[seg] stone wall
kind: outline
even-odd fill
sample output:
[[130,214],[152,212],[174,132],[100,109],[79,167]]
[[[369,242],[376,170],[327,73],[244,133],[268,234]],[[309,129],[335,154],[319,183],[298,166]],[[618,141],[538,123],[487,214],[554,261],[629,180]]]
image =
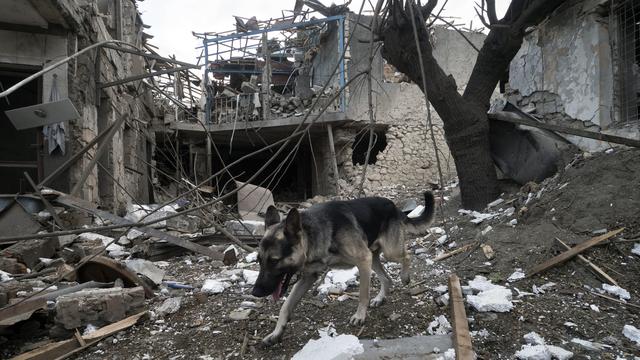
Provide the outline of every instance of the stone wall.
[[[426,186],[438,183],[438,170],[436,165],[435,150],[427,126],[427,111],[423,94],[417,85],[405,82],[397,83],[384,81],[382,67],[384,63],[378,53],[374,62],[375,69],[374,92],[375,126],[376,132],[385,134],[387,144],[383,151],[377,154],[375,163],[367,165],[366,179],[364,183],[365,193],[375,194],[383,188],[398,186]],[[368,114],[368,103],[365,84],[360,84],[355,91],[351,89],[348,105],[348,118],[355,120],[355,124],[334,130],[340,177],[340,194],[347,195],[359,184],[364,166],[352,162],[354,141],[359,133],[367,134]],[[477,53],[456,31],[436,27],[431,35],[434,46],[434,55],[445,71],[455,77],[462,93],[472,71]],[[447,146],[442,129],[442,122],[437,113],[431,107],[431,116],[445,181],[455,176],[455,167]],[[355,64],[363,64],[357,60],[368,57],[368,45],[360,46],[350,48],[351,62]],[[478,33],[465,34],[477,47],[481,47],[485,36]],[[330,159],[324,158],[328,182],[334,187],[333,172],[330,165]],[[367,38],[365,34],[358,34],[358,38]],[[355,65],[348,69],[353,73]]]

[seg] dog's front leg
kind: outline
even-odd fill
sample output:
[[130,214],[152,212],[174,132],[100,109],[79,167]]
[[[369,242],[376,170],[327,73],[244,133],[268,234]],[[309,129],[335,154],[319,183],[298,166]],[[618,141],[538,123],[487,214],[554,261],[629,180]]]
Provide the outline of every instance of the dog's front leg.
[[304,274],[300,280],[295,284],[280,310],[278,320],[274,331],[263,339],[262,341],[265,346],[269,346],[279,342],[284,331],[286,325],[295,307],[306,292],[310,289],[317,278],[318,275]]
[[369,304],[369,297],[372,267],[372,259],[370,255],[357,264],[360,278],[359,293],[359,302],[357,310],[350,320],[350,324],[355,325],[362,325],[365,321],[367,309]]

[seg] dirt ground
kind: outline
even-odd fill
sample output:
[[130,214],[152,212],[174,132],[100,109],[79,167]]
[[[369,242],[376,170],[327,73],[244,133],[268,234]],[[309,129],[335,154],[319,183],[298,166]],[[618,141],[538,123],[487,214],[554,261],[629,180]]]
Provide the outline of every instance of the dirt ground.
[[[445,244],[436,244],[440,234],[417,234],[410,244],[411,251],[418,254],[412,260],[412,282],[409,288],[400,285],[397,265],[387,263],[396,287],[382,307],[370,309],[365,326],[356,328],[347,322],[357,307],[357,287],[349,287],[347,301],[338,301],[336,295],[323,298],[308,293],[287,328],[282,342],[265,350],[259,341],[273,329],[281,303],[250,297],[251,286],[236,282],[221,294],[207,295],[198,291],[206,279],[220,277],[221,270],[233,278],[239,267],[257,270],[257,264],[242,262],[232,268],[218,268],[202,257],[193,255],[174,258],[163,265],[169,279],[192,285],[196,290],[161,290],[148,306],[152,310],[169,297],[182,297],[181,307],[176,313],[151,319],[102,341],[76,358],[85,359],[288,359],[311,339],[318,338],[318,330],[332,323],[339,334],[353,334],[363,339],[404,337],[427,334],[427,325],[438,315],[450,316],[448,307],[435,301],[440,295],[435,288],[446,284],[449,273],[457,273],[464,286],[478,274],[513,290],[514,309],[504,313],[478,312],[466,305],[474,347],[479,359],[512,359],[524,343],[523,335],[534,330],[550,344],[559,346],[574,353],[574,359],[632,359],[640,354],[640,348],[621,333],[624,325],[640,326],[640,256],[631,253],[634,243],[640,241],[640,150],[617,150],[613,152],[576,157],[567,169],[540,184],[529,184],[522,188],[505,184],[504,202],[488,210],[500,214],[477,225],[471,222],[472,217],[458,212],[460,206],[457,187],[450,187],[445,191],[446,201],[432,226],[447,229],[449,236]],[[584,255],[603,269],[632,295],[627,305],[594,295],[602,285],[602,280],[581,261],[573,259],[538,275],[510,283],[505,280],[517,269],[527,270],[565,250],[555,241],[556,237],[573,246],[603,232],[621,228],[626,228],[619,237],[585,251]],[[255,301],[256,308],[247,320],[232,320],[229,316],[244,301]],[[399,201],[409,196],[421,199],[422,188],[389,190],[389,195]],[[574,337],[607,345],[603,351],[592,351],[571,342]],[[469,250],[438,262],[431,261],[439,254],[459,248],[473,243]],[[494,250],[494,258],[488,259],[481,248],[484,243]],[[543,293],[535,294],[533,288],[550,283],[556,283]],[[505,216],[509,208],[514,207],[514,216]],[[373,293],[380,284],[375,279]],[[418,295],[410,296],[410,288]]]

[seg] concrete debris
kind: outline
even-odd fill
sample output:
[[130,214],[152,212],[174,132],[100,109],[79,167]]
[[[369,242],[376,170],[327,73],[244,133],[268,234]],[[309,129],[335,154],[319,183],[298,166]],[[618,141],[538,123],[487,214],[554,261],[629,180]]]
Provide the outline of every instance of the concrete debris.
[[259,273],[259,271],[244,269],[242,272],[242,276],[244,280],[247,285],[254,285],[258,277]]
[[436,241],[439,245],[443,245],[444,244],[447,242],[448,237],[447,235],[443,235],[439,237]]
[[424,211],[425,208],[424,205],[418,205],[417,207],[410,212],[407,216],[407,217],[412,218],[416,218],[420,216]]
[[444,294],[444,293],[448,292],[448,287],[445,285],[440,285],[436,287],[433,290],[440,294]]
[[248,309],[240,309],[232,311],[229,315],[229,318],[236,321],[248,320],[254,311],[254,310],[250,308]]
[[257,261],[258,253],[256,252],[252,252],[245,256],[244,261],[248,263],[252,263]]
[[143,287],[137,287],[133,288],[86,289],[70,294],[58,297],[55,307],[56,311],[55,321],[64,328],[70,330],[84,325],[88,323],[104,325],[124,319],[129,314],[138,312],[144,304],[145,293]]
[[145,235],[144,233],[136,229],[132,229],[130,230],[129,230],[126,236],[128,240],[134,240],[139,238]]
[[503,200],[505,199],[499,198],[493,201],[488,204],[487,203],[487,208],[491,208],[501,204],[505,201]]
[[517,268],[514,273],[513,273],[508,277],[507,281],[510,282],[514,282],[525,278],[526,274],[523,272],[521,268]]
[[499,213],[480,213],[480,212],[463,209],[458,210],[459,213],[471,216],[474,218],[470,221],[475,224],[479,224],[486,220],[489,220],[499,216]]
[[323,283],[318,288],[319,294],[323,295],[330,294],[341,294],[351,285],[357,284],[357,279],[358,271],[357,267],[354,267],[350,269],[340,269],[330,270],[326,275]]
[[4,282],[8,281],[13,280],[13,277],[10,276],[11,274],[4,271],[0,270],[0,282]]
[[[432,227],[429,229],[429,233],[433,234],[437,234],[440,235],[445,234],[445,230],[443,228],[439,227]],[[451,230],[453,230],[452,228]]]
[[222,281],[215,279],[206,279],[201,289],[202,292],[209,294],[219,294],[221,293],[231,285],[230,283]]
[[535,295],[543,294],[547,291],[557,285],[555,284],[557,283],[550,282],[539,286],[539,287],[534,284],[532,287],[532,290]]
[[174,298],[169,298],[164,301],[161,305],[156,308],[154,312],[157,317],[162,317],[167,315],[176,313],[180,309],[182,301],[182,297],[172,297]]
[[595,312],[600,312],[600,310],[598,306],[594,304],[590,304],[591,311],[592,309]]
[[593,351],[602,351],[612,347],[609,345],[589,341],[577,338],[573,338],[572,337],[571,342],[581,347],[586,350]]
[[620,300],[629,300],[630,298],[630,293],[626,290],[618,286],[606,284],[604,282],[602,285],[603,290],[607,292],[607,293],[611,295],[618,296]]
[[484,229],[481,231],[481,235],[485,236],[492,230],[493,230],[492,226],[488,225],[490,226],[488,226]]
[[455,360],[456,358],[456,354],[455,349],[451,348],[445,351],[442,356],[438,357],[437,360]]
[[[134,222],[138,222],[143,219],[146,221],[152,221],[163,218],[169,215],[177,213],[177,209],[181,207],[176,204],[167,205],[159,209],[159,205],[144,205],[130,204],[127,208],[127,213],[124,219]],[[165,220],[151,225],[151,227],[157,228],[166,227],[168,222]]]
[[513,227],[518,224],[518,223],[517,219],[513,219],[509,221],[509,225]]
[[334,334],[333,336],[326,332],[320,331],[320,339],[312,339],[307,342],[302,349],[292,356],[292,360],[341,360],[350,359],[354,356],[364,352],[364,348],[356,336],[343,334],[341,335]]
[[640,256],[640,243],[635,243],[633,248],[631,252],[636,255]]
[[636,346],[640,347],[640,329],[639,329],[634,326],[630,325],[624,325],[623,330],[623,335],[627,338],[632,342],[633,342],[637,345]]
[[512,297],[512,291],[503,286],[493,284],[483,276],[477,275],[474,279],[469,282],[469,286],[475,291],[479,291],[478,295],[468,295],[467,300],[478,312],[508,312],[513,308]]
[[202,226],[199,218],[195,216],[189,215],[181,215],[166,220],[166,228],[188,234],[197,232]]
[[427,332],[431,335],[444,335],[449,334],[452,330],[451,325],[447,319],[444,315],[440,315],[433,320],[427,327]]
[[573,353],[557,346],[547,345],[543,337],[533,331],[524,335],[526,345],[522,345],[522,349],[515,354],[515,358],[526,360],[548,360],[555,359],[564,360],[573,358]]
[[150,279],[151,281],[157,285],[160,285],[165,275],[165,271],[156,266],[154,263],[147,260],[141,259],[133,259],[129,260],[125,260],[124,263],[126,267],[135,273],[143,275]]
[[52,258],[56,252],[59,242],[57,238],[45,238],[47,239],[27,240],[23,240],[16,243],[1,251],[0,252],[0,257],[13,258],[24,264],[29,268],[33,269],[40,261],[39,258]]

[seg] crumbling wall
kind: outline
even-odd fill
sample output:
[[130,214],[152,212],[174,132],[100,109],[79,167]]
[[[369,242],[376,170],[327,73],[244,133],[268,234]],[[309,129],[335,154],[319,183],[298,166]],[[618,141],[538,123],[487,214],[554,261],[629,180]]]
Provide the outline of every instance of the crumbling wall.
[[[149,181],[146,161],[150,158],[147,153],[147,140],[153,142],[153,132],[146,132],[153,115],[153,104],[149,89],[140,81],[132,82],[106,88],[97,92],[97,82],[105,83],[145,73],[145,60],[140,56],[103,49],[100,56],[99,73],[96,73],[95,52],[79,57],[74,67],[74,76],[69,77],[69,96],[81,114],[80,120],[71,123],[71,136],[78,141],[72,141],[73,152],[78,151],[111,123],[122,117],[126,118],[125,125],[118,130],[111,140],[109,151],[100,159],[98,167],[93,170],[82,188],[83,198],[98,202],[103,206],[123,214],[132,197],[139,202],[145,203],[149,201]],[[115,9],[117,2],[93,2],[84,0],[76,2],[77,6],[61,5],[61,10],[75,32],[70,37],[82,48],[101,41],[118,38],[139,48],[143,45],[142,23],[138,15],[134,0],[123,0],[121,12]],[[70,184],[75,185],[93,155],[90,151],[88,156],[70,169]],[[122,13],[120,20],[115,16]]]
[[[365,192],[374,194],[383,188],[395,186],[414,186],[438,183],[438,172],[435,151],[427,125],[427,111],[423,93],[417,85],[405,82],[397,83],[384,82],[383,61],[378,52],[374,61],[374,101],[376,131],[386,134],[386,147],[376,156],[375,163],[367,165],[367,172],[364,184]],[[340,177],[340,193],[348,194],[359,184],[364,165],[354,164],[352,160],[354,141],[359,133],[369,131],[365,127],[369,121],[366,87],[364,83],[350,90],[348,105],[348,118],[356,120],[356,125],[336,129],[336,148]],[[477,52],[455,31],[436,27],[431,35],[434,46],[434,55],[444,70],[455,78],[462,93],[475,64],[468,59],[476,59]],[[431,107],[431,115],[445,181],[455,176],[455,166],[448,149],[442,128],[442,122],[435,110]],[[350,58],[349,75],[353,76],[367,64],[362,60],[369,57],[368,43],[350,47]],[[485,35],[478,33],[467,33],[466,36],[479,48],[483,43]],[[363,28],[356,33],[356,39],[368,39],[367,31]],[[332,176],[328,176],[328,181],[333,184]],[[334,172],[328,169],[329,175]]]
[[[599,131],[616,132],[616,118],[614,102],[614,79],[612,43],[610,33],[612,29],[607,10],[592,2],[573,1],[567,8],[554,16],[535,31],[526,37],[522,47],[510,65],[508,100],[522,107],[527,111],[539,116],[547,122]],[[571,136],[567,139],[586,150],[597,150],[608,145],[598,141]]]

